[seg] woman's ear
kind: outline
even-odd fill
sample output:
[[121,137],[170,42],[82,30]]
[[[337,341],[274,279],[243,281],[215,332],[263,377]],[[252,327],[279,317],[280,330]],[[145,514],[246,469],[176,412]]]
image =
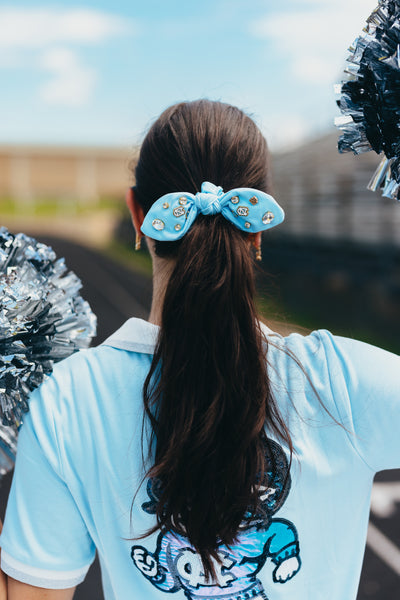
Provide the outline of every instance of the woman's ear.
[[140,239],[143,235],[140,229],[144,219],[144,214],[143,210],[141,206],[137,201],[134,188],[128,188],[126,195],[126,204],[131,215],[132,222],[135,229],[136,234]]

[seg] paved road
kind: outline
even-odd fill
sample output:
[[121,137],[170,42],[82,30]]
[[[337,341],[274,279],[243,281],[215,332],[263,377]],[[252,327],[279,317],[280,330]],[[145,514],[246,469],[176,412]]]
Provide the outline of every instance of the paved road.
[[[146,318],[151,297],[151,282],[143,276],[135,274],[111,260],[93,251],[69,242],[46,238],[40,238],[45,242],[52,245],[58,256],[65,256],[68,267],[74,270],[84,283],[82,294],[90,303],[94,311],[98,316],[98,335],[94,343],[99,343],[114,331],[130,316]],[[371,516],[371,525],[359,593],[357,600],[398,600],[400,593],[400,470],[383,472],[377,476]],[[99,570],[97,562],[92,567],[84,583],[79,587],[75,596],[76,600],[103,600]],[[11,478],[9,475],[3,482],[0,492],[0,514],[3,514]]]

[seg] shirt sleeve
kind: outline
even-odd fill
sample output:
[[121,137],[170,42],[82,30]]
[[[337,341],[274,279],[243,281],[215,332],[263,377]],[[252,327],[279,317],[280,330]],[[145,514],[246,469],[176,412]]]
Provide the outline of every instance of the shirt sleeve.
[[19,435],[16,465],[5,517],[4,527],[0,540],[1,548],[1,569],[15,579],[34,586],[52,589],[63,589],[76,586],[84,579],[87,571],[95,556],[95,547],[72,495],[64,480],[60,465],[57,439],[49,401],[60,391],[54,379],[50,378],[31,396],[31,410],[26,416]]
[[387,469],[400,468],[400,356],[362,342],[334,335],[322,329],[319,333],[324,347],[332,394],[342,423],[348,432],[349,440],[364,462],[375,472]]

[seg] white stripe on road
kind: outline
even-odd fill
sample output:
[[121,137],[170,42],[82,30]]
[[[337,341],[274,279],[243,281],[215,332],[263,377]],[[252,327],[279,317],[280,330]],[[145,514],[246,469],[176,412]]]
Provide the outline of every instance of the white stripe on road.
[[389,567],[398,575],[400,576],[400,549],[375,526],[370,522],[368,527],[367,544],[372,551]]
[[371,510],[378,518],[388,518],[395,515],[397,508],[397,503],[400,503],[400,481],[395,482],[376,482],[373,486],[371,498]]

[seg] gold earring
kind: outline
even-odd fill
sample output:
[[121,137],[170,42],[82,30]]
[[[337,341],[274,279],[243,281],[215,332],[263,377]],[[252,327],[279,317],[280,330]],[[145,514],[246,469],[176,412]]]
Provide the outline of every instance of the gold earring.
[[255,258],[257,261],[261,261],[262,260],[261,243],[259,243],[258,245],[256,241],[253,241],[253,245],[256,251],[255,254]]
[[137,251],[141,249],[141,240],[142,236],[138,233],[136,233],[135,250]]

